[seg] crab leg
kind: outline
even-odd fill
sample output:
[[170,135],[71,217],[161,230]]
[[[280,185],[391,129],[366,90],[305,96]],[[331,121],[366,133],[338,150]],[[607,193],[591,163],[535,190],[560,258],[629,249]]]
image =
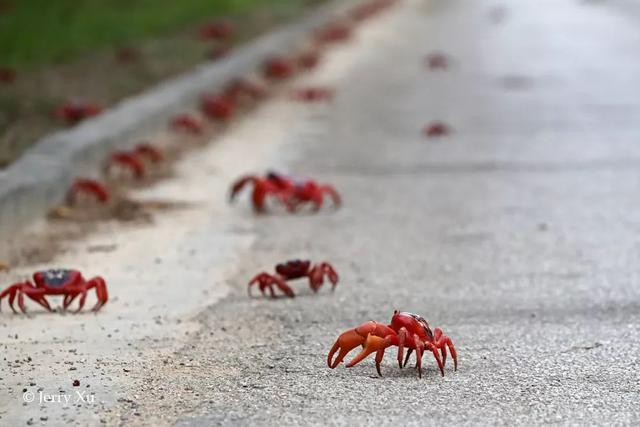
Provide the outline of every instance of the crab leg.
[[406,355],[403,365],[400,367],[403,367],[407,365],[409,359],[411,354],[412,354],[413,350],[413,348],[409,348]]
[[[425,345],[427,349],[431,350],[437,363],[440,370],[442,376],[444,376],[444,366],[439,354],[438,349],[434,344],[427,342]],[[419,359],[419,363],[421,362]]]
[[339,279],[338,275],[331,265],[327,262],[323,262],[314,266],[309,273],[309,277],[310,285],[311,289],[315,292],[323,285],[324,281],[325,274],[329,279],[332,284],[332,290],[334,290],[337,283]]
[[[398,353],[397,357],[398,363],[400,368],[403,368],[403,360],[404,346],[406,338],[408,333],[407,328],[401,327],[398,333]],[[412,348],[409,348],[407,354],[407,360],[413,350]],[[406,359],[404,364],[406,365]]]
[[19,283],[11,286],[6,289],[0,293],[0,310],[1,308],[1,303],[2,299],[6,296],[8,296],[8,303],[13,312],[17,314],[17,312],[14,307],[14,303],[18,290],[22,284],[23,283]]
[[9,305],[14,313],[18,314],[14,307],[14,302],[17,296],[17,302],[20,309],[23,313],[26,313],[26,308],[24,302],[24,295],[40,305],[49,311],[53,311],[44,296],[45,294],[45,290],[34,287],[30,282],[22,282],[11,286],[0,294],[0,300],[7,295],[9,296]]
[[261,179],[254,176],[246,176],[234,182],[230,195],[230,201],[233,202],[238,193],[249,183],[253,183],[252,201],[255,212],[261,213],[264,212],[265,208],[264,206],[266,197],[269,191],[267,184]]
[[424,344],[416,334],[414,334],[413,337],[415,345],[416,355],[417,361],[416,366],[418,371],[419,377],[420,379],[422,376],[422,358],[424,346]]
[[95,288],[96,290],[96,294],[98,301],[91,310],[95,312],[99,310],[108,300],[108,293],[106,283],[103,278],[98,276],[92,279],[87,282],[88,286],[88,289]]
[[44,289],[39,297],[36,293],[36,295],[32,295],[30,292],[25,292],[25,295],[40,305],[48,311],[52,312],[53,311],[54,311],[50,306],[48,302],[44,297],[45,294]]
[[443,357],[442,363],[443,367],[446,360],[446,348],[448,348],[454,362],[454,371],[457,371],[457,354],[454,346],[452,340],[448,336],[444,335],[440,328],[436,328],[434,331],[434,346],[440,349],[442,353]]
[[79,292],[80,298],[78,308],[73,312],[76,313],[77,313],[81,311],[84,306],[87,295],[87,289],[83,289]]
[[332,185],[324,185],[320,187],[320,192],[322,193],[326,193],[331,197],[335,207],[339,207],[341,204],[341,198],[339,194]]
[[318,188],[316,192],[315,190],[310,197],[311,202],[314,204],[313,211],[319,211],[321,208],[323,204],[323,197],[322,193]]
[[251,286],[255,284],[259,284],[260,289],[264,295],[264,288],[267,287],[270,291],[272,299],[275,295],[273,288],[274,283],[283,293],[289,297],[293,298],[295,295],[293,291],[282,278],[277,275],[273,276],[265,272],[263,272],[254,277],[248,284],[248,292],[251,296]]

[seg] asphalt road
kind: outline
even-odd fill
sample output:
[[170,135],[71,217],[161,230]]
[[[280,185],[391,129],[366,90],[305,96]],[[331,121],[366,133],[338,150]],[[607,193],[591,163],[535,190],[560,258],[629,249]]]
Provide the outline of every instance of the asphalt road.
[[[356,40],[333,56],[309,81],[332,83],[338,95],[331,105],[309,106],[296,123],[274,122],[287,130],[264,136],[283,139],[273,155],[288,171],[334,184],[345,198],[341,210],[292,216],[281,213],[255,218],[244,204],[232,209],[258,234],[255,243],[236,264],[237,270],[226,282],[231,293],[193,318],[200,326],[172,353],[149,358],[128,376],[128,397],[112,403],[108,421],[129,425],[429,425],[638,424],[640,420],[640,287],[639,280],[640,96],[639,15],[632,15],[622,2],[559,0],[511,0],[502,6],[492,1],[403,1],[390,13],[366,26]],[[398,369],[390,349],[378,378],[372,359],[351,368],[328,369],[325,356],[339,333],[368,320],[389,321],[394,309],[419,313],[450,336],[458,349],[459,369],[440,376],[432,359],[425,357],[426,371],[420,380],[412,368]],[[342,278],[334,294],[325,288],[314,296],[303,282],[295,284],[296,299],[247,298],[245,284],[252,275],[285,260],[298,257],[332,261]],[[421,129],[432,120],[444,120],[454,129],[451,135],[437,139],[424,139]],[[448,70],[430,71],[422,64],[426,53],[443,51],[452,59]]]

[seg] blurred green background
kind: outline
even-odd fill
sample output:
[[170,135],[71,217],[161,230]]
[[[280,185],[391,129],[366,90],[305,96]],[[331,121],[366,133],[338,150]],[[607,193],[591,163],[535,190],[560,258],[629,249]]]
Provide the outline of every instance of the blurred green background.
[[252,10],[264,10],[277,17],[289,15],[313,2],[309,0],[3,0],[7,11],[0,15],[0,64],[21,68],[66,60],[80,53],[117,44],[127,44],[142,38],[158,36],[217,15],[241,16]]

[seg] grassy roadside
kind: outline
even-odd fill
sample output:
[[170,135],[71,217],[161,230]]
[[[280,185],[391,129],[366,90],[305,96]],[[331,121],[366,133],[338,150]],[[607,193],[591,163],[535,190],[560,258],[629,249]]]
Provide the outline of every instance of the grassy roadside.
[[[197,64],[207,60],[206,55],[212,44],[197,39],[195,35],[198,25],[218,17],[231,18],[238,30],[233,43],[240,43],[297,16],[308,7],[324,0],[57,0],[4,0],[5,7],[0,15],[0,66],[11,66],[17,70],[17,79],[11,84],[0,84],[0,167],[11,162],[40,137],[63,126],[50,112],[66,99],[85,99],[109,106],[162,80],[185,71]],[[117,62],[116,53],[122,47],[133,48],[138,54],[138,59],[125,63]]]

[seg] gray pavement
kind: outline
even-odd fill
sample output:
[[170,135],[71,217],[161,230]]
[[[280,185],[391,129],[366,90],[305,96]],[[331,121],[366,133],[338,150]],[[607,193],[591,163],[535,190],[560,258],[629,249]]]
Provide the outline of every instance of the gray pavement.
[[[198,369],[149,375],[150,389],[171,382],[173,388],[193,391],[180,399],[180,425],[435,424],[637,424],[640,420],[640,287],[638,282],[640,153],[638,126],[640,115],[640,57],[633,52],[640,39],[638,20],[604,2],[550,1],[509,1],[504,23],[494,26],[488,16],[494,1],[407,2],[380,25],[393,32],[380,45],[375,55],[362,55],[339,85],[336,104],[316,114],[301,157],[291,169],[335,184],[343,194],[346,206],[336,213],[293,217],[278,215],[255,219],[261,234],[238,280],[237,292],[201,315],[202,334],[180,353],[199,361]],[[394,308],[419,313],[452,337],[460,355],[460,369],[441,378],[428,357],[426,375],[420,380],[412,369],[398,370],[390,350],[379,379],[371,359],[351,369],[327,369],[326,354],[339,333],[366,320],[388,321]],[[300,283],[298,298],[291,300],[247,300],[242,283],[252,272],[301,254],[334,262],[343,279],[334,295],[325,290],[315,297]],[[437,49],[452,55],[454,65],[446,72],[427,72],[421,65],[424,54]],[[422,139],[420,129],[426,122],[443,119],[456,128],[452,136],[436,141]]]
[[[258,232],[257,242],[244,258],[230,284],[231,294],[197,316],[201,328],[172,354],[145,362],[146,369],[132,373],[131,398],[118,401],[115,419],[124,424],[231,425],[528,425],[552,423],[566,425],[637,425],[640,421],[640,286],[639,282],[640,92],[639,19],[616,4],[567,0],[509,0],[504,21],[496,26],[489,17],[495,1],[407,1],[365,29],[360,42],[377,45],[355,54],[336,86],[338,96],[332,106],[311,106],[305,122],[291,127],[290,143],[279,152],[293,172],[332,183],[343,193],[344,208],[315,215],[274,215],[252,218],[248,208],[235,208]],[[440,377],[431,358],[425,357],[426,371],[420,380],[412,368],[398,369],[391,349],[383,363],[383,377],[377,377],[372,359],[350,369],[326,367],[326,355],[338,334],[367,320],[389,321],[394,308],[419,313],[450,336],[458,348],[459,370]],[[296,299],[247,299],[245,283],[253,274],[289,258],[305,257],[333,262],[342,277],[336,292],[312,295],[304,282],[296,283]],[[422,65],[424,55],[437,49],[452,56],[450,70],[429,72]],[[436,141],[422,138],[421,127],[433,120],[446,120],[455,133]]]

